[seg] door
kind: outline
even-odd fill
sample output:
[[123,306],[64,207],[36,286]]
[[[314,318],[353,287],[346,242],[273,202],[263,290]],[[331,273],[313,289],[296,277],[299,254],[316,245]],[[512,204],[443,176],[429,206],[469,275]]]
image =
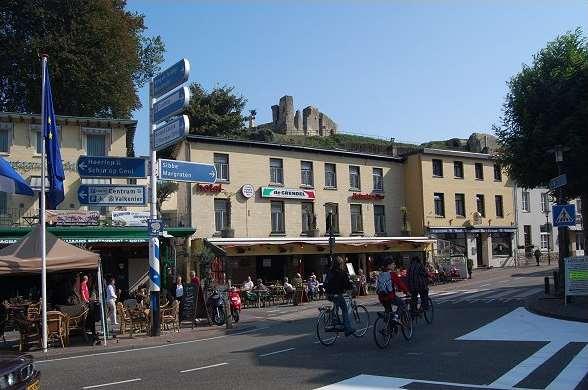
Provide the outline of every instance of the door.
[[476,246],[477,262],[477,266],[480,267],[484,266],[482,250],[482,240],[481,235],[479,232],[476,236]]

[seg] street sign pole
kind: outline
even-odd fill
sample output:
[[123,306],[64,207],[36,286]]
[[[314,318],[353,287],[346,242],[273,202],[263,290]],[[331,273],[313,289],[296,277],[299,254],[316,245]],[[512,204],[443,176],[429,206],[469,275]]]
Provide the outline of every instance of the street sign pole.
[[[150,287],[151,321],[151,336],[160,336],[160,288],[161,284],[160,275],[159,252],[159,240],[157,236],[150,236],[149,241],[149,271]],[[154,91],[154,83],[152,78],[149,87],[149,120],[150,142],[151,161],[150,168],[150,189],[151,193],[150,214],[150,219],[157,219],[157,191],[156,187],[157,181],[157,152],[154,146],[154,131],[156,127],[153,118],[153,107],[155,102]]]

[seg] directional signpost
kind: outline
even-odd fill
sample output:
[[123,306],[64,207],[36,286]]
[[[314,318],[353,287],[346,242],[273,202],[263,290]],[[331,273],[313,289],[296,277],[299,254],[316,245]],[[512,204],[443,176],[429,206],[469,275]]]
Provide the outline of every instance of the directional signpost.
[[183,138],[189,132],[189,117],[183,114],[182,116],[154,130],[153,138],[154,148],[159,151]]
[[109,157],[87,156],[79,156],[77,163],[77,168],[78,174],[82,177],[98,177],[121,178],[146,178],[146,159],[140,158]]
[[145,205],[147,196],[145,187],[136,185],[80,185],[78,189],[78,199],[80,204],[89,205],[109,206],[118,205],[128,206],[135,205]]
[[[150,168],[150,220],[154,221],[158,219],[156,204],[157,194],[157,150],[168,145],[184,136],[190,124],[185,116],[164,124],[158,130],[155,124],[168,120],[173,116],[181,114],[189,103],[190,96],[189,89],[184,86],[174,90],[188,80],[190,71],[190,65],[187,59],[183,59],[151,79],[149,91],[149,118],[151,163]],[[159,261],[159,239],[157,235],[150,235],[149,246],[149,268],[148,272],[150,281],[150,305],[153,311],[151,317],[151,336],[160,336],[160,316],[159,309],[160,287],[161,283]],[[152,225],[150,231],[154,230]]]
[[554,205],[552,210],[553,220],[553,226],[559,227],[560,226],[576,226],[576,212],[574,204],[566,204],[564,205]]
[[549,188],[551,191],[564,186],[567,185],[567,176],[566,174],[562,174],[550,180],[549,184]]
[[208,183],[213,184],[216,180],[216,170],[214,165],[163,159],[159,159],[159,179],[180,182],[189,182]]

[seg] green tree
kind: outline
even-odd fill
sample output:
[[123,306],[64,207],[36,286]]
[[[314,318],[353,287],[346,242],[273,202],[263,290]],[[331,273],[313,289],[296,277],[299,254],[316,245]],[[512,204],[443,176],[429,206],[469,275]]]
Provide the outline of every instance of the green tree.
[[190,87],[191,97],[190,104],[186,111],[190,119],[190,132],[195,133],[214,136],[230,135],[232,133],[242,130],[246,119],[242,112],[248,100],[242,96],[237,96],[234,92],[234,87],[225,86],[217,87],[208,92],[198,83],[193,83]]
[[164,46],[160,37],[145,37],[144,16],[126,10],[126,0],[78,0],[74,1],[52,0],[5,0],[0,3],[0,45],[2,53],[0,57],[0,111],[40,112],[41,79],[40,54],[47,54],[53,90],[55,111],[60,115],[117,117],[129,118],[133,110],[140,108],[138,89],[159,69],[159,65],[163,60]]
[[523,65],[522,71],[513,77],[508,83],[509,91],[506,97],[502,126],[496,130],[500,146],[500,161],[508,171],[511,178],[521,187],[532,188],[548,185],[550,179],[558,175],[558,170],[552,150],[556,145],[561,145],[565,150],[561,170],[567,174],[568,180],[564,195],[566,199],[581,198],[582,203],[583,221],[588,221],[588,155],[587,151],[588,139],[588,43],[580,28],[558,37],[535,55],[531,66]]

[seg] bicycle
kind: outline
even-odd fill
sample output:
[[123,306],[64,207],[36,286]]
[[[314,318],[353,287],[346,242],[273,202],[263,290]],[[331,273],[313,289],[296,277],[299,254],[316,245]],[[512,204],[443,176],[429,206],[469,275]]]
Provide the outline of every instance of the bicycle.
[[[423,310],[421,306],[421,300],[419,295],[417,302],[417,308],[415,312],[411,312],[411,316],[414,322],[418,322],[419,318],[424,318],[427,324],[432,324],[434,317],[434,307],[432,299],[428,296],[428,306],[427,310]],[[409,308],[410,306],[411,297],[406,297],[408,298],[404,298],[405,303]]]
[[[323,306],[318,309],[320,313],[316,325],[316,334],[320,343],[325,346],[329,346],[335,343],[340,333],[344,331],[340,311],[333,301],[332,306]],[[364,306],[359,304],[347,294],[343,295],[350,308],[349,319],[352,327],[356,329],[352,336],[359,337],[363,337],[366,333],[370,323],[368,310]]]
[[410,341],[413,334],[413,330],[412,319],[409,311],[405,308],[394,306],[393,310],[389,312],[377,312],[378,317],[375,320],[373,329],[374,341],[379,348],[384,349],[389,346],[392,336],[396,335],[400,329],[406,341]]

